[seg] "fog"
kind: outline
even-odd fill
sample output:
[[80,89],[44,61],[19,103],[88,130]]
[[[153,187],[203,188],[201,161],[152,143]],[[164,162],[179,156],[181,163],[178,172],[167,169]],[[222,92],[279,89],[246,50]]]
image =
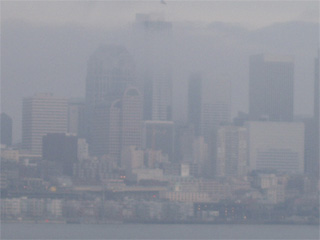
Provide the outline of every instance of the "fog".
[[[1,166],[0,170],[1,216],[4,225],[2,237],[21,239],[49,238],[54,233],[50,223],[59,223],[57,238],[66,239],[142,238],[155,239],[249,239],[319,239],[319,130],[319,1],[313,1],[138,1],[97,1],[1,2]],[[35,223],[26,228],[21,223]],[[42,229],[37,223],[46,223]],[[81,223],[79,227],[68,224]]]
[[[151,13],[157,11],[156,15],[161,15],[168,21],[173,18],[173,43],[174,66],[173,77],[174,91],[178,94],[173,94],[174,118],[181,121],[186,117],[186,100],[187,80],[190,73],[196,71],[202,71],[208,82],[218,79],[225,79],[232,82],[232,117],[239,111],[246,111],[248,107],[248,59],[250,55],[260,53],[274,53],[278,55],[291,55],[295,57],[295,113],[311,115],[313,96],[305,92],[312,92],[313,82],[313,60],[316,55],[319,40],[318,12],[316,3],[276,2],[270,4],[203,2],[198,3],[182,2],[170,2],[166,5],[159,3],[122,2],[117,4],[113,2],[89,3],[15,3],[3,2],[2,7],[2,40],[1,44],[2,70],[1,108],[3,112],[7,112],[14,119],[14,142],[21,141],[21,97],[29,96],[36,92],[53,92],[56,96],[75,97],[84,97],[85,89],[86,66],[89,56],[101,45],[114,43],[126,45],[130,49],[135,18],[136,13]],[[124,10],[124,6],[135,6],[130,10]],[[59,12],[58,18],[53,12]],[[290,10],[280,10],[284,7]]]

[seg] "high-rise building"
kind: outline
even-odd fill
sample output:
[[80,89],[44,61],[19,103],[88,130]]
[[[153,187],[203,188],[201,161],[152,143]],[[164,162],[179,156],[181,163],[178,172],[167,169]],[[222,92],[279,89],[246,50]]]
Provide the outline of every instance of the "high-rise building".
[[285,57],[266,55],[255,55],[250,57],[249,86],[249,116],[250,120],[255,121],[262,119],[267,119],[271,121],[293,121],[294,105],[294,65],[293,58],[289,57]]
[[54,162],[61,165],[63,174],[69,176],[73,176],[73,168],[74,164],[78,162],[78,138],[73,135],[67,135],[64,133],[49,133],[43,137],[43,142],[42,155],[43,159]]
[[319,150],[320,144],[319,135],[320,131],[319,126],[320,103],[319,90],[319,57],[315,58],[314,73],[314,113],[313,117],[308,118],[304,119],[305,127],[305,173],[312,177],[319,178],[319,165],[320,161],[319,156]]
[[68,120],[67,121],[68,109],[67,99],[54,97],[51,93],[44,93],[42,94],[37,94],[32,97],[25,98],[23,99],[22,118],[22,148],[30,151],[34,154],[38,154],[41,155],[42,145],[42,137],[49,133],[66,133]]
[[201,132],[202,136],[204,136],[206,141],[209,141],[210,138],[212,133],[216,131],[220,124],[227,123],[230,121],[230,107],[229,103],[225,102],[218,102],[214,103],[205,103],[202,105],[201,128]]
[[319,67],[320,69],[319,54],[320,50],[318,50],[318,55],[315,62],[315,77],[316,87],[315,102],[315,106],[317,110],[315,111],[317,128],[317,141],[318,145],[317,150],[317,157],[318,161],[317,168],[318,172],[316,174],[319,178],[320,168],[319,170],[320,164],[320,82],[319,84],[320,80],[319,71],[320,73]]
[[91,152],[95,136],[92,132],[93,122],[101,120],[97,119],[93,119],[98,116],[95,114],[95,108],[100,108],[101,105],[111,105],[113,101],[122,98],[124,92],[127,87],[134,84],[135,77],[134,70],[134,63],[133,59],[125,47],[116,45],[108,45],[98,48],[90,58],[88,62],[86,82],[86,114],[87,138],[89,145],[89,151]]
[[194,129],[196,137],[200,135],[201,115],[202,97],[202,78],[200,74],[199,73],[195,73],[190,76],[188,84],[188,122]]
[[208,161],[209,162],[205,163],[204,175],[209,178],[214,177],[214,173],[216,172],[216,160],[217,152],[216,154],[217,146],[217,130],[220,125],[225,124],[230,122],[230,81],[227,79],[211,79],[214,84],[209,84],[208,82],[204,82],[202,107],[201,108],[201,136],[203,136],[205,141],[208,145]]
[[316,143],[315,148],[315,153],[314,164],[312,174],[318,178],[319,178],[320,169],[320,90],[319,63],[319,49],[318,51],[318,55],[315,61],[315,83],[314,102],[314,116],[316,137],[315,139]]
[[92,154],[96,156],[100,156],[108,154],[116,163],[120,165],[121,153],[122,149],[129,146],[133,146],[141,148],[142,140],[142,108],[143,106],[142,95],[136,87],[128,87],[125,91],[121,99],[116,100],[109,104],[103,104],[96,106],[92,131],[93,135],[92,140]]
[[304,124],[300,122],[281,122],[259,121],[257,122],[247,122],[245,126],[248,132],[248,148],[249,170],[274,170],[279,172],[304,174]]
[[243,176],[247,174],[247,128],[229,125],[219,127],[217,134],[217,155],[216,176],[224,177],[225,176]]
[[84,137],[85,135],[85,101],[81,99],[70,99],[68,102],[68,133],[76,135],[80,137]]
[[1,144],[8,145],[6,146],[11,146],[12,144],[12,120],[10,116],[9,116],[5,113],[1,113],[0,117],[1,127]]
[[137,14],[134,26],[134,48],[136,52],[135,54],[139,77],[141,79],[140,86],[143,90],[144,102],[144,119],[149,120],[168,121],[172,120],[172,68],[171,63],[172,59],[171,55],[172,35],[172,24],[163,20],[161,17],[143,14]]
[[141,149],[142,143],[142,127],[143,105],[143,101],[142,96],[138,89],[134,87],[130,87],[126,89],[126,90],[122,98],[122,105],[121,126],[122,124],[121,135],[122,133],[121,139],[122,147],[135,146]]

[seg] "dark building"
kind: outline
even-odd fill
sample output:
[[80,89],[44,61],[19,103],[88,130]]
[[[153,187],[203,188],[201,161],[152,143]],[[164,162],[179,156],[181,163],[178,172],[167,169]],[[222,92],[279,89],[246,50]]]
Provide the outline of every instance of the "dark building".
[[1,144],[8,145],[6,146],[11,146],[12,144],[12,120],[10,116],[9,116],[5,113],[1,113],[0,117],[1,127]]
[[198,136],[200,135],[201,117],[202,96],[202,77],[199,73],[195,73],[190,75],[188,86],[188,120],[189,124],[193,127],[195,131],[195,135]]
[[43,137],[42,150],[42,155],[44,160],[51,161],[61,165],[63,170],[63,174],[68,176],[72,176],[73,172],[73,166],[76,162],[77,164],[78,139],[76,136],[68,135],[61,133],[49,133]]
[[255,55],[250,58],[250,68],[249,75],[250,73],[249,86],[249,118],[254,121],[264,119],[272,121],[293,121],[294,101],[294,63],[292,57],[284,57],[264,55]]

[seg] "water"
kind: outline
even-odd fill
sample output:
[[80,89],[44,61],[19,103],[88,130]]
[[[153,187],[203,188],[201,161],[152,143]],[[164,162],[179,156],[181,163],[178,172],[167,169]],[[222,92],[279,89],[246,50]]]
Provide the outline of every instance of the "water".
[[182,225],[150,224],[113,224],[101,225],[97,224],[93,225],[87,224],[31,224],[12,223],[8,224],[1,224],[1,239],[319,239],[319,226],[282,225],[195,225]]

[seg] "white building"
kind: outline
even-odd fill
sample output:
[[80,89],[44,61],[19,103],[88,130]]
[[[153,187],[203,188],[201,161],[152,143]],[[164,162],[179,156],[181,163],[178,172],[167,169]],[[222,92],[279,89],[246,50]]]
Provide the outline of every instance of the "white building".
[[38,94],[32,97],[24,98],[23,102],[22,115],[22,148],[30,151],[34,154],[42,154],[42,137],[49,133],[67,133],[67,126],[68,122],[67,118],[68,112],[68,108],[67,99],[53,97],[53,95],[49,93],[44,93]]
[[293,173],[304,173],[304,127],[303,123],[293,122],[268,122],[262,121],[260,122],[247,122],[245,126],[248,131],[248,146],[249,168],[251,170],[258,170],[267,169],[276,170],[280,172]]

